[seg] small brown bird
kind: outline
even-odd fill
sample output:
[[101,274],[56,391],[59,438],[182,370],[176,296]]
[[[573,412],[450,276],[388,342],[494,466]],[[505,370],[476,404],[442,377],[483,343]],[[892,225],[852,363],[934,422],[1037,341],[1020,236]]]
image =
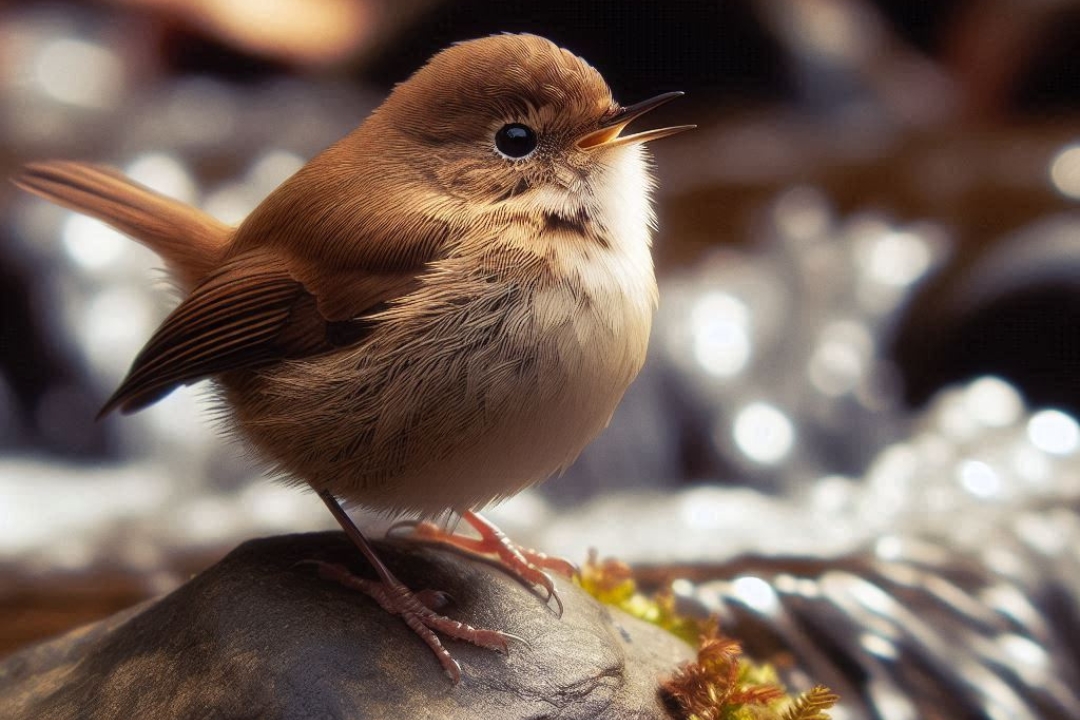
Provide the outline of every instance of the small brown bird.
[[480,541],[426,529],[427,535],[499,557],[510,572],[558,597],[545,569],[565,568],[538,553],[524,552],[474,511],[565,469],[605,426],[644,359],[657,294],[650,252],[652,184],[642,143],[691,128],[683,125],[622,136],[629,122],[681,93],[668,93],[626,108],[616,103],[602,75],[578,57],[538,36],[498,35],[455,45],[438,54],[404,83],[357,129],[316,157],[267,197],[237,228],[230,228],[189,206],[160,195],[105,167],[71,162],[30,163],[14,182],[29,191],[110,224],[159,253],[186,296],[144,347],[103,412],[140,410],[182,385],[213,377],[238,434],[272,464],[276,475],[314,488],[381,577],[377,582],[353,576],[339,566],[321,566],[324,574],[364,591],[421,635],[456,682],[461,670],[433,631],[487,647],[505,650],[507,634],[463,625],[437,613],[432,593],[413,593],[390,573],[338,503],[425,518],[456,512],[479,531]]

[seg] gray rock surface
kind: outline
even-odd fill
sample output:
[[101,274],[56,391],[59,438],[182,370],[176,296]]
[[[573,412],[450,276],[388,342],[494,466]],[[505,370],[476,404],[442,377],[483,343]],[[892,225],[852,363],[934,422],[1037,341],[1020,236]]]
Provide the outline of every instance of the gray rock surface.
[[311,567],[296,564],[308,558],[345,563],[363,576],[370,573],[342,533],[322,533],[268,538],[245,543],[220,562],[170,594],[7,658],[0,666],[0,717],[16,720],[215,718],[219,719],[280,718],[312,720],[319,718],[590,718],[667,718],[657,693],[660,678],[694,655],[691,648],[665,632],[601,604],[568,582],[557,580],[566,611],[560,619],[535,594],[493,567],[446,552],[398,541],[379,544],[386,562],[411,588],[431,587],[449,592],[455,600],[445,614],[477,626],[504,630],[522,638],[504,655],[458,642],[446,642],[464,672],[460,685],[451,684],[428,648],[397,618],[384,613],[371,599],[319,577]]

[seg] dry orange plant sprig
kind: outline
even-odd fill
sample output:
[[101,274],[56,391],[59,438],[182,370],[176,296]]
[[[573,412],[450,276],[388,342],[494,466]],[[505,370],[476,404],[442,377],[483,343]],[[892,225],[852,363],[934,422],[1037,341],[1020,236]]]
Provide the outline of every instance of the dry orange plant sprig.
[[716,618],[701,620],[678,614],[673,593],[668,586],[649,598],[638,591],[631,568],[624,562],[610,558],[600,561],[592,550],[578,577],[581,587],[602,602],[619,608],[629,614],[657,625],[698,646],[697,659],[678,668],[671,677],[663,681],[661,689],[666,702],[680,720],[830,720],[827,712],[840,698],[824,686],[819,685],[802,694],[792,696],[785,690],[771,665],[754,663],[743,656],[741,644],[720,634]]

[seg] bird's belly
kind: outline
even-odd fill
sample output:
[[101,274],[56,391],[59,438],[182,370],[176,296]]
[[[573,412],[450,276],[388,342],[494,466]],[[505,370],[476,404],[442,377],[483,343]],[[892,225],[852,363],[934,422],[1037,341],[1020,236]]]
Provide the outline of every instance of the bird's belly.
[[636,312],[629,306],[603,307],[577,298],[532,293],[527,297],[479,299],[439,313],[393,318],[364,345],[315,359],[283,364],[241,380],[225,381],[227,393],[244,393],[246,413],[236,415],[238,427],[276,466],[281,475],[327,489],[346,502],[390,513],[409,512],[429,515],[478,507],[508,496],[568,466],[608,422],[621,397],[643,363],[651,313]]

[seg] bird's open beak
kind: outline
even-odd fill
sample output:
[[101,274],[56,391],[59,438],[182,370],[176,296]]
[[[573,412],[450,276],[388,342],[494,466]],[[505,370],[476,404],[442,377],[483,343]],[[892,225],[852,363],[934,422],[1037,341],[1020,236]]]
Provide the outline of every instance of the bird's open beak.
[[588,133],[577,141],[577,146],[582,149],[607,148],[650,141],[695,128],[695,125],[676,126],[651,130],[624,136],[620,134],[632,121],[652,110],[684,94],[680,92],[668,92],[630,106],[620,108],[615,114],[605,120],[599,128]]

